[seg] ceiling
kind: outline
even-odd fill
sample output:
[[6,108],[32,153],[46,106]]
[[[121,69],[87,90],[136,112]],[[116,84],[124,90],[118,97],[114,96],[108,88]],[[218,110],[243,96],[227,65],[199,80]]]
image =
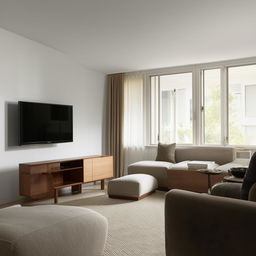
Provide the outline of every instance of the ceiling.
[[88,68],[106,73],[112,73],[166,67],[256,56],[256,17],[255,13],[256,7],[256,0],[145,0],[0,0],[0,27],[16,33],[56,49],[74,58]]

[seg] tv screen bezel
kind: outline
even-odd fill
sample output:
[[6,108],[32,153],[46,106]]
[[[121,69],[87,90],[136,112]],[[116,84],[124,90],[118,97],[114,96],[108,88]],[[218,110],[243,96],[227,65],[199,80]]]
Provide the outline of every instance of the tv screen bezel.
[[[18,105],[19,123],[19,146],[26,145],[45,144],[49,144],[64,143],[73,142],[73,105],[61,104],[50,103],[40,102],[21,101],[18,101]],[[71,129],[72,139],[70,140],[51,140],[39,141],[41,140],[35,141],[30,141],[28,142],[24,141],[23,134],[23,121],[22,114],[23,116],[22,109],[22,104],[25,104],[23,103],[41,104],[48,105],[61,106],[70,107],[71,109]]]

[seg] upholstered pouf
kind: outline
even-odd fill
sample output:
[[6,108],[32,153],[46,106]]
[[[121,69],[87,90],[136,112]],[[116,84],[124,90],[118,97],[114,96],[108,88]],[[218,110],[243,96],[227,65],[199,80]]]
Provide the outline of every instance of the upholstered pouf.
[[109,181],[108,186],[108,193],[109,197],[114,198],[121,198],[134,200],[138,200],[143,198],[152,193],[157,189],[158,185],[157,179],[154,177],[150,175],[144,174],[131,174],[133,175],[128,175],[118,178]]
[[91,256],[102,255],[106,241],[108,224],[106,218],[94,211],[84,208],[69,206],[58,206],[48,205],[46,206],[18,207],[11,207],[0,209],[0,255],[5,256]]

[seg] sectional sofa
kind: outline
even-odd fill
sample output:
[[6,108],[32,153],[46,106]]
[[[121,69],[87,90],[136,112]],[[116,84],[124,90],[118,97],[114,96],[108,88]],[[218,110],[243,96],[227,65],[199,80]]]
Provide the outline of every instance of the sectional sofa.
[[223,173],[211,177],[211,186],[223,180],[223,177],[227,175],[228,170],[233,166],[239,166],[234,162],[235,154],[235,150],[231,147],[212,147],[195,146],[191,147],[179,147],[175,149],[175,163],[151,160],[137,162],[128,166],[128,174],[132,174],[141,173],[153,175],[158,180],[159,188],[162,189],[174,189],[172,188],[183,189],[198,192],[208,192],[208,179],[207,175],[197,172],[199,171],[188,169],[188,164],[192,161],[204,161],[207,165],[209,169],[218,169],[223,171]]

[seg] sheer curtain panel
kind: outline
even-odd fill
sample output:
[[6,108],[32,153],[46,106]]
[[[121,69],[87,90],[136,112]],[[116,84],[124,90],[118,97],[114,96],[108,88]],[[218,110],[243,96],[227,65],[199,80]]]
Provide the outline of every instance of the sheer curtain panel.
[[124,152],[125,170],[127,170],[127,166],[131,163],[145,159],[144,140],[145,133],[144,130],[144,119],[143,84],[144,78],[143,74],[137,73],[128,73],[124,75],[124,134],[123,138],[124,146]]

